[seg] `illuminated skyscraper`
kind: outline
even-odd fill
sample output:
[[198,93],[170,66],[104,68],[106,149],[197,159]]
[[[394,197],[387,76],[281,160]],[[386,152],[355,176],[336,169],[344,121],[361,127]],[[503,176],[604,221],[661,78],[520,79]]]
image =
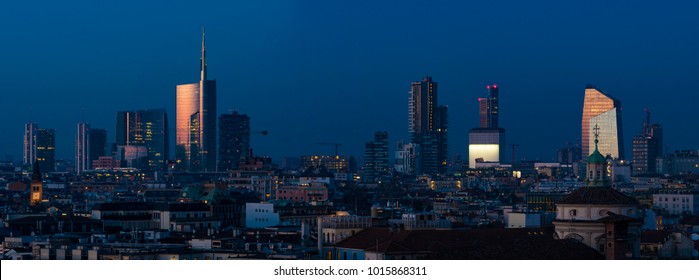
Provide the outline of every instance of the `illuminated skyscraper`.
[[232,114],[222,114],[219,118],[219,166],[218,170],[223,172],[230,169],[234,170],[239,168],[239,163],[250,155],[250,120],[249,116],[234,111]]
[[621,102],[591,85],[586,85],[584,103],[582,118],[582,154],[585,156],[590,154],[590,147],[594,146],[592,134],[594,134],[593,129],[596,124],[599,128],[599,138],[600,144],[598,148],[600,153],[604,155],[609,155],[614,158],[619,159],[624,159],[624,152],[622,128],[621,107]]
[[499,90],[498,85],[495,84],[486,86],[488,97],[484,98],[478,98],[479,108],[479,123],[480,127],[471,129],[469,133],[469,168],[475,168],[476,160],[481,160],[485,162],[504,162],[505,156],[505,130],[499,127]]
[[198,83],[177,85],[176,94],[176,157],[181,169],[194,172],[216,172],[216,130],[216,80],[207,80],[207,71],[205,41],[205,35],[202,31],[202,42],[200,68],[200,79]]
[[432,81],[432,77],[427,76],[421,81],[412,82],[409,100],[409,130],[412,143],[418,144],[420,149],[418,158],[420,169],[418,172],[425,174],[434,174],[446,171],[446,162],[448,149],[447,136],[447,106],[438,106],[438,94],[437,83]]
[[498,128],[499,126],[498,114],[499,106],[498,102],[499,94],[499,90],[497,84],[487,85],[486,88],[488,92],[488,98],[479,98],[480,127],[483,128]]
[[[169,133],[166,109],[153,109],[151,110],[127,111],[117,112],[116,141],[116,145],[122,147],[122,150],[140,150],[134,147],[144,147],[147,152],[143,166],[134,166],[136,167],[152,171],[165,170],[169,151]],[[128,146],[133,148],[123,148]]]

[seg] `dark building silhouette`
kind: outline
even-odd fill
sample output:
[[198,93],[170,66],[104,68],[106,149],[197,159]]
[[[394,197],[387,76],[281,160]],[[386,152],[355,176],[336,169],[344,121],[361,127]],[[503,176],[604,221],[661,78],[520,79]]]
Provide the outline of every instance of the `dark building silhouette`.
[[106,144],[107,132],[103,129],[94,129],[90,127],[90,124],[81,122],[77,125],[75,157],[76,172],[80,174],[84,171],[92,169],[92,161],[97,159],[101,156],[106,156]]
[[656,159],[663,156],[662,148],[663,143],[662,126],[659,124],[652,124],[650,121],[650,111],[646,109],[646,118],[643,124],[642,131],[641,133],[633,138],[632,147],[632,160],[633,174],[636,175],[656,173]]
[[23,157],[23,163],[26,165],[34,165],[35,161],[39,161],[39,164],[44,172],[51,172],[55,171],[55,130],[51,129],[39,128],[38,123],[27,123],[25,126],[24,140]]
[[363,173],[362,180],[365,182],[378,182],[384,176],[389,174],[388,159],[388,132],[382,131],[374,133],[374,140],[366,143],[365,146],[365,152],[364,165],[362,169]]
[[37,132],[36,151],[36,161],[38,161],[41,169],[44,172],[51,172],[55,171],[55,129],[50,129],[38,128]]
[[229,114],[222,114],[219,118],[219,163],[218,170],[222,171],[238,169],[240,162],[244,160],[250,154],[250,120],[249,116],[236,112]]
[[91,164],[93,160],[97,160],[101,157],[107,155],[107,129],[101,129],[91,128],[89,135],[89,140],[90,144],[88,149],[90,166],[92,168]]

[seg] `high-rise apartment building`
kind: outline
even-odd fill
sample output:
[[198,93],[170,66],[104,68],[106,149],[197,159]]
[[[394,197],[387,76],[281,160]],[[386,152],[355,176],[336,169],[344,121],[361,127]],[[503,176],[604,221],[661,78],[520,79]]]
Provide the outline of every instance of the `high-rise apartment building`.
[[656,158],[663,156],[662,149],[663,145],[662,126],[659,124],[652,124],[650,121],[650,111],[646,108],[646,118],[643,125],[641,133],[633,138],[632,145],[632,166],[634,175],[638,175],[652,173],[656,173]]
[[217,115],[216,106],[216,80],[207,80],[207,71],[205,41],[205,35],[202,31],[202,40],[200,70],[200,81],[196,83],[177,85],[176,94],[176,158],[180,164],[180,169],[195,172],[215,172],[217,167],[216,152],[217,131],[216,122]]
[[418,159],[422,174],[437,174],[445,171],[448,154],[447,131],[447,106],[438,106],[438,84],[432,80],[432,77],[427,76],[421,81],[412,82],[409,100],[409,130],[412,143],[418,144],[420,150]]
[[[146,170],[153,171],[166,170],[169,150],[169,133],[166,109],[152,109],[150,110],[126,111],[117,112],[116,143],[117,147],[122,146],[137,146],[144,147],[147,152],[144,162],[136,167]],[[134,147],[132,150],[143,151]],[[129,148],[121,150],[129,150]]]
[[585,91],[584,104],[582,118],[582,151],[583,157],[590,154],[590,148],[594,146],[593,140],[594,130],[595,125],[599,128],[599,138],[600,144],[598,148],[600,153],[606,156],[608,155],[616,159],[624,159],[624,151],[622,127],[621,102],[591,85],[587,85]]
[[475,168],[476,160],[487,162],[504,162],[505,158],[505,130],[499,127],[499,90],[498,85],[494,84],[486,86],[488,97],[478,99],[479,105],[479,127],[471,129],[469,133],[469,168]]
[[378,182],[384,176],[390,174],[388,164],[388,132],[383,131],[379,131],[374,133],[374,140],[366,143],[365,146],[365,152],[362,180],[365,182]]
[[238,169],[240,162],[250,155],[250,118],[245,114],[239,114],[237,111],[230,114],[222,114],[219,118],[219,155],[218,153],[219,162],[218,171],[234,170]]

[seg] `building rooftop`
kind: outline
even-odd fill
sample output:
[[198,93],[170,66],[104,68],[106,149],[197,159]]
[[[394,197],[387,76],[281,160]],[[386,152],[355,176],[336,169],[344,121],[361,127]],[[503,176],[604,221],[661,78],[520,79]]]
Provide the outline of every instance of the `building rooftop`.
[[606,205],[627,204],[631,205],[639,203],[635,199],[624,194],[612,188],[606,187],[581,187],[563,198],[559,200],[557,204],[579,204]]
[[553,240],[552,228],[538,229],[504,229],[500,228],[492,229],[450,230],[402,230],[398,231],[385,228],[370,228],[360,232],[355,235],[340,242],[335,247],[361,249],[372,252],[378,252],[391,255],[416,254],[426,259],[570,259],[601,259],[605,257],[593,249],[581,243],[570,240]]

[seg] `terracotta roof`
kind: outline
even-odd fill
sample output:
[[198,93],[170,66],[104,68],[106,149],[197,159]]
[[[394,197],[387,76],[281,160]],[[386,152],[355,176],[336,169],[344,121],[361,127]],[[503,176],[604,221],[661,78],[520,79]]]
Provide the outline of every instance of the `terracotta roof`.
[[557,204],[584,204],[603,205],[626,204],[639,204],[635,199],[624,194],[612,188],[606,187],[581,187],[559,200]]
[[426,259],[602,259],[604,256],[588,246],[573,240],[553,240],[553,228],[539,229],[481,229],[459,230],[409,230],[393,231],[387,228],[368,228],[338,243],[335,247],[359,249],[369,251],[377,251],[389,255],[411,254]]
[[641,237],[641,243],[646,243],[657,244],[662,242],[666,240],[672,233],[668,231],[662,230],[648,230],[650,231],[646,231],[642,232]]

